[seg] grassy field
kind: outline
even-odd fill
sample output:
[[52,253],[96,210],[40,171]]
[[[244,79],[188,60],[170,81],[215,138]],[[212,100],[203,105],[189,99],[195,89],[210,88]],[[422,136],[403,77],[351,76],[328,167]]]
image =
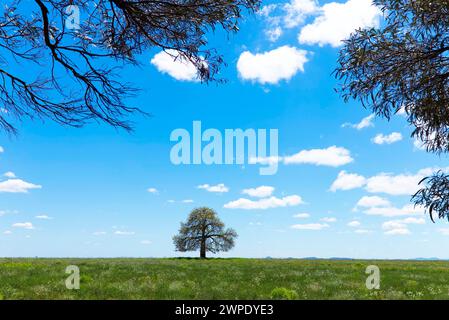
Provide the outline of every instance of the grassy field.
[[[449,262],[389,261],[266,260],[246,259],[212,259],[203,261],[194,259],[6,259],[0,259],[0,299],[244,299],[449,299]],[[81,290],[68,290],[65,286],[65,268],[69,265],[77,265],[81,272]],[[365,270],[368,265],[377,265],[381,272],[381,290],[368,290],[365,285],[366,277]]]

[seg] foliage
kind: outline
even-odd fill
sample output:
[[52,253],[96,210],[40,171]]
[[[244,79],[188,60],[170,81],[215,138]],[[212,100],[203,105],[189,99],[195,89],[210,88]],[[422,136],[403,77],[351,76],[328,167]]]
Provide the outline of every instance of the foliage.
[[[374,0],[375,4],[382,8],[385,18],[382,28],[360,29],[353,33],[345,43],[340,53],[336,75],[342,82],[341,93],[345,100],[354,99],[359,100],[363,106],[372,110],[378,115],[390,119],[392,115],[404,111],[408,121],[414,128],[412,136],[421,141],[429,152],[442,153],[449,152],[449,21],[447,17],[449,13],[448,0],[427,1],[423,0]],[[447,176],[438,173],[421,183],[427,183],[412,200],[416,203],[425,205],[431,214],[437,210],[440,218],[448,217],[447,204],[449,200],[446,192],[440,192],[441,187],[447,186]]]
[[448,175],[441,171],[439,171],[432,176],[426,178],[422,180],[420,184],[426,183],[427,187],[420,190],[413,196],[413,200],[417,205],[421,205],[427,208],[432,221],[434,221],[433,214],[437,213],[439,218],[445,218],[449,219],[449,175]]
[[296,300],[298,299],[298,295],[296,291],[281,287],[282,288],[277,288],[273,289],[270,296],[271,296],[271,299],[276,300]]
[[[152,48],[158,48],[170,53],[173,57],[191,62],[197,69],[199,78],[204,82],[217,80],[216,75],[224,59],[214,50],[206,48],[208,41],[206,34],[219,26],[228,32],[238,31],[237,24],[241,17],[242,9],[257,10],[260,0],[165,0],[161,1],[145,0],[39,0],[2,0],[3,13],[0,17],[0,101],[2,108],[0,115],[0,128],[10,132],[17,132],[12,120],[27,117],[49,118],[64,125],[81,126],[91,119],[103,121],[116,127],[131,129],[130,123],[122,119],[125,115],[139,110],[126,104],[126,98],[134,95],[136,90],[120,78],[118,71],[121,65],[138,65],[137,56]],[[67,28],[65,22],[69,17],[66,10],[69,5],[77,5],[81,10],[80,28]],[[24,72],[18,72],[21,65],[34,64],[40,76],[33,78]]]
[[205,258],[207,252],[217,253],[221,251],[228,251],[234,247],[237,234],[233,229],[224,229],[224,223],[218,218],[216,213],[213,209],[202,207],[193,210],[190,214],[186,223],[181,223],[179,234],[173,237],[173,240],[177,251],[183,252],[200,250],[200,254],[201,258]]

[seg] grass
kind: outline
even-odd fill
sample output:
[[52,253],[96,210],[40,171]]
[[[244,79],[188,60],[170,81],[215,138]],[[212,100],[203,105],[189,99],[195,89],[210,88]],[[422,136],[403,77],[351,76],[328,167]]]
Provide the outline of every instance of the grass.
[[[0,299],[190,299],[361,299],[449,299],[449,263],[441,261],[354,261],[229,259],[211,259],[207,260],[187,259],[5,259],[0,259]],[[65,268],[69,265],[77,265],[81,272],[81,290],[68,290],[65,286]],[[377,265],[381,272],[380,290],[368,290],[365,285],[366,277],[365,270],[368,265]]]

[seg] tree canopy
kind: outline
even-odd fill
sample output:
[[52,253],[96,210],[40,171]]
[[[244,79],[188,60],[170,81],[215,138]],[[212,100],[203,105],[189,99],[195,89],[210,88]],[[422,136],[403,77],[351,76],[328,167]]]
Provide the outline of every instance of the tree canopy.
[[[340,92],[345,100],[356,99],[379,116],[389,119],[398,112],[405,112],[408,121],[414,128],[412,136],[421,141],[428,151],[439,154],[449,152],[449,18],[449,2],[445,0],[374,0],[375,4],[383,9],[385,20],[381,28],[361,29],[356,31],[344,42],[344,46],[340,53],[336,75],[342,82]],[[449,217],[449,198],[447,192],[439,192],[449,185],[449,177],[440,172],[422,181],[426,186],[416,194],[413,200],[429,209],[429,214],[436,213],[441,217]]]
[[[136,89],[120,78],[119,66],[138,64],[137,56],[152,48],[158,48],[171,54],[174,59],[185,59],[196,67],[200,79],[205,82],[219,80],[216,75],[224,61],[221,55],[213,49],[208,49],[207,33],[219,26],[228,32],[238,31],[237,25],[243,9],[256,10],[261,0],[96,0],[3,0],[3,12],[0,16],[0,103],[2,107],[0,114],[0,129],[15,133],[17,129],[12,121],[30,117],[48,118],[65,125],[80,127],[90,120],[104,121],[112,126],[131,129],[130,123],[125,119],[126,115],[140,109],[126,104],[126,99],[136,93]],[[72,13],[67,9],[71,4],[80,10],[80,24],[75,28],[67,28],[65,23]],[[35,64],[40,75],[16,73],[17,67],[27,63]]]
[[234,247],[237,234],[233,229],[225,229],[225,225],[218,217],[214,210],[206,207],[202,207],[193,210],[190,214],[186,222],[181,224],[178,235],[174,236],[173,240],[177,251],[183,252],[200,250],[200,258],[206,258],[206,252],[217,253],[221,251],[227,252]]

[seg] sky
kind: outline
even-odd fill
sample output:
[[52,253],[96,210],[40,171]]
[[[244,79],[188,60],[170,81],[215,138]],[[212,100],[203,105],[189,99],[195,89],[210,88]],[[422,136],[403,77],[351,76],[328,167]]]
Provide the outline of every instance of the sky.
[[[79,129],[63,127],[50,121],[28,120],[18,123],[19,135],[15,137],[0,134],[0,256],[79,257],[156,257],[197,256],[197,252],[185,253],[175,252],[172,237],[193,208],[204,206],[212,207],[228,227],[234,228],[239,235],[235,248],[215,257],[339,257],[400,259],[424,257],[448,258],[449,225],[445,220],[432,223],[422,208],[414,208],[409,197],[418,190],[418,181],[436,169],[448,170],[447,157],[425,153],[419,142],[411,138],[412,129],[401,112],[388,121],[374,116],[355,101],[344,102],[335,89],[339,85],[332,74],[343,41],[357,27],[375,27],[382,24],[382,12],[367,0],[330,1],[293,0],[284,2],[264,2],[261,11],[255,15],[245,14],[238,33],[227,36],[221,32],[209,35],[210,45],[222,53],[227,63],[219,75],[228,81],[223,84],[202,84],[191,65],[155,50],[142,54],[140,67],[126,67],[121,74],[123,80],[132,82],[142,90],[131,103],[150,113],[151,117],[133,115],[134,131],[129,133],[95,122]],[[275,175],[260,175],[260,164],[206,165],[174,165],[169,155],[176,143],[169,139],[175,129],[184,129],[193,135],[193,121],[201,121],[202,129],[215,129],[224,134],[226,129],[278,129],[279,156],[275,161],[279,165]]]

